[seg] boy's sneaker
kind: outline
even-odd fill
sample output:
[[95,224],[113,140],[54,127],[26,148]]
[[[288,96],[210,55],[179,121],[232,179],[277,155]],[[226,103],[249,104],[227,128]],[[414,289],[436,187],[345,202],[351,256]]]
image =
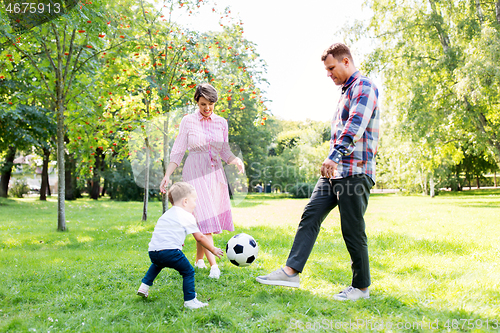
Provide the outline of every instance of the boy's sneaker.
[[140,287],[138,291],[137,290],[137,295],[144,297],[142,298],[147,298],[148,296],[148,294],[149,286],[148,286],[143,283]]
[[194,265],[194,266],[198,268],[203,269],[207,268],[205,264],[203,259],[200,259],[196,261]]
[[369,292],[368,288],[366,291],[361,291],[360,289],[349,286],[338,294],[334,295],[333,298],[341,301],[350,300],[354,301],[360,299],[368,299],[369,297]]
[[209,278],[212,278],[219,279],[221,272],[218,266],[219,265],[213,265],[212,267],[211,265],[210,275],[209,273]]
[[289,275],[284,272],[283,268],[281,268],[267,275],[263,276],[259,276],[256,278],[257,282],[268,285],[277,285],[291,287],[299,288],[300,282],[299,274],[297,273],[293,275]]
[[209,305],[207,304],[209,303],[205,303],[201,302],[195,298],[189,301],[185,301],[184,303],[184,306],[189,309],[194,309],[201,308]]

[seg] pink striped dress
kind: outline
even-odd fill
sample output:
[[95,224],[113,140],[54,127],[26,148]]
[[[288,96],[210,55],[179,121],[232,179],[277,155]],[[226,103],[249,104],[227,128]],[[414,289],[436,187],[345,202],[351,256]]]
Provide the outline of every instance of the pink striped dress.
[[234,157],[229,147],[228,138],[228,125],[225,119],[213,113],[208,118],[204,118],[198,110],[194,114],[186,115],[182,120],[179,128],[179,132],[171,151],[170,160],[179,166],[187,149],[189,153],[182,170],[183,180],[194,186],[197,192],[197,204],[194,212],[200,231],[205,234],[210,233],[218,234],[223,230],[234,231],[227,181],[220,157],[226,162]]

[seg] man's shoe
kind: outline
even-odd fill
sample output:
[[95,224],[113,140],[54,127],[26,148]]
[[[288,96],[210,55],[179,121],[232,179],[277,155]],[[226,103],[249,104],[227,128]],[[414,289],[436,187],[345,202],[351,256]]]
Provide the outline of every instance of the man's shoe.
[[189,301],[185,301],[184,303],[184,306],[189,309],[194,309],[201,308],[209,305],[207,304],[209,303],[205,303],[201,302],[195,298]]
[[282,286],[299,288],[300,284],[300,279],[298,273],[293,275],[289,275],[284,272],[283,268],[281,268],[269,274],[264,276],[260,276],[256,277],[257,282],[268,285],[278,285]]
[[196,261],[194,265],[194,266],[198,268],[203,269],[207,268],[205,264],[203,259],[200,259]]
[[369,292],[368,288],[366,291],[361,291],[360,289],[350,286],[345,289],[340,292],[340,293],[333,296],[334,299],[342,301],[349,300],[355,301],[359,299],[367,299],[371,296],[369,296]]
[[219,279],[221,272],[218,266],[219,265],[213,265],[212,267],[211,265],[210,275],[209,273],[209,278],[212,278]]

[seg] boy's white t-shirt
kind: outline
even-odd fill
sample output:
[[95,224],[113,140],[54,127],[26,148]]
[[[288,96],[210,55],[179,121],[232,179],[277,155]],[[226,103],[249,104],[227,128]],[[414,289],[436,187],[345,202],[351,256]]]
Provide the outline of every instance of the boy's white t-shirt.
[[148,251],[155,251],[167,249],[180,249],[181,251],[186,236],[195,232],[199,232],[195,217],[193,215],[182,208],[173,205],[169,210],[164,213],[159,219],[155,227],[149,247]]

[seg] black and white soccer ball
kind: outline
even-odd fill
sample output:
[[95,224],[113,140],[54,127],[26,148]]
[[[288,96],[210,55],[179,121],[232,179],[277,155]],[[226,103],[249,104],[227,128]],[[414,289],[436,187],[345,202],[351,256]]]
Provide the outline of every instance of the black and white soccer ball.
[[248,266],[254,262],[257,258],[258,254],[258,245],[254,238],[249,235],[244,233],[240,233],[232,237],[227,243],[226,248],[226,252],[227,256],[231,263],[235,265],[240,267],[244,267]]

